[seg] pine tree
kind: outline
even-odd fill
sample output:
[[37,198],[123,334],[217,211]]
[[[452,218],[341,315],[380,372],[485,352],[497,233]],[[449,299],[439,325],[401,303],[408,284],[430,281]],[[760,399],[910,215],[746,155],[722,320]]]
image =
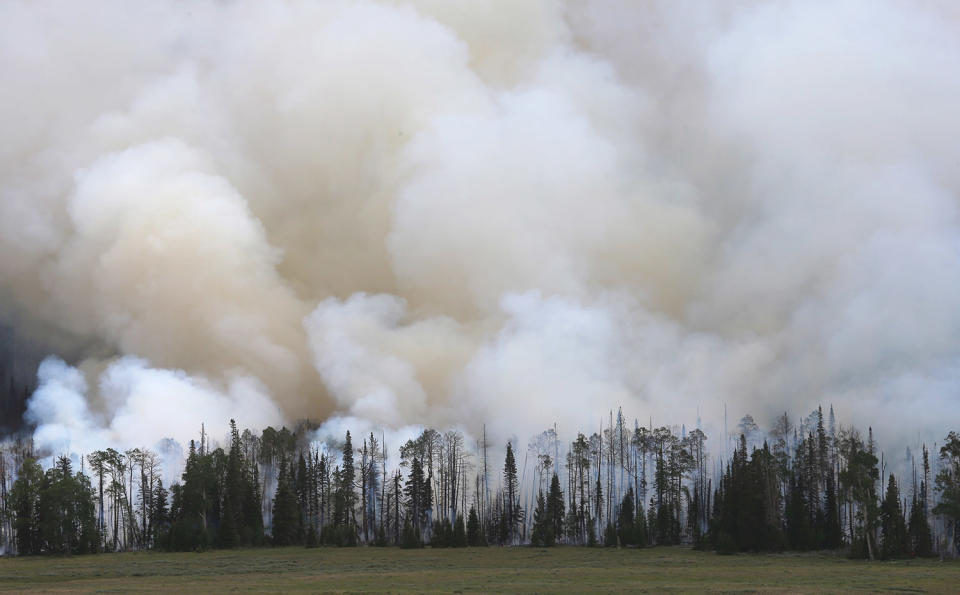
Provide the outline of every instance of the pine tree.
[[[425,503],[426,496],[425,491],[427,484],[424,476],[422,464],[419,458],[413,457],[410,473],[405,483],[404,492],[406,499],[406,519],[418,540],[422,540],[422,526],[426,519],[425,512],[426,508]],[[407,541],[406,536],[403,541]]]
[[900,493],[894,475],[890,474],[886,493],[880,509],[880,518],[882,539],[881,556],[885,559],[892,559],[904,556],[907,552],[907,533],[900,501]]
[[30,458],[26,458],[23,462],[17,478],[12,487],[10,494],[11,508],[16,516],[14,526],[16,533],[16,542],[17,552],[22,555],[31,554],[39,554],[42,550],[42,543],[40,531],[39,504],[41,483],[43,479],[43,474],[41,466]]
[[249,468],[245,474],[245,480],[242,512],[243,526],[242,543],[253,545],[260,545],[264,539],[264,527],[262,509],[262,500],[260,485],[258,465],[255,461],[250,461]]
[[292,474],[287,463],[286,459],[282,459],[279,473],[277,490],[274,498],[272,511],[273,525],[273,544],[277,546],[293,545],[298,542],[299,509],[293,482]]
[[931,532],[929,522],[923,508],[920,498],[914,496],[911,507],[910,514],[908,531],[910,548],[914,555],[918,557],[929,557],[933,555],[933,545]]
[[506,527],[506,540],[512,543],[517,538],[517,529],[522,521],[519,500],[519,485],[516,464],[511,443],[507,443],[503,475],[505,504],[503,514]]
[[828,470],[826,485],[825,508],[825,535],[824,546],[828,549],[837,549],[841,547],[842,543],[842,534],[840,522],[840,513],[837,495],[837,489],[835,476],[832,466]]
[[876,554],[875,533],[878,515],[875,490],[875,483],[879,477],[877,466],[878,461],[872,452],[872,430],[868,446],[865,450],[860,439],[852,439],[847,446],[847,467],[841,474],[841,482],[844,483],[857,510],[856,518],[859,524],[857,539],[858,543],[854,544],[854,550],[863,552],[872,560]]
[[564,498],[557,473],[553,473],[550,486],[550,490],[546,502],[546,512],[550,522],[553,536],[555,540],[560,540],[564,533],[564,521],[565,511]]
[[545,547],[554,545],[554,539],[551,520],[547,512],[546,502],[542,490],[538,494],[536,507],[534,511],[532,534],[531,535],[531,545],[535,547]]
[[[711,523],[710,538],[718,552],[731,553],[738,551],[768,551],[782,547],[781,520],[779,515],[780,503],[778,492],[779,481],[776,477],[777,461],[765,442],[763,449],[754,449],[750,459],[747,458],[745,437],[741,435],[740,444],[726,470],[714,499],[715,507],[714,518]],[[799,478],[793,477],[791,481],[790,492],[786,507],[788,536],[795,541],[799,541],[799,527],[806,527],[807,517],[804,506],[805,492]]]
[[471,505],[469,512],[466,529],[467,539],[468,546],[478,546],[482,545],[482,537],[478,515],[475,507]]
[[422,540],[408,518],[404,522],[402,534],[402,539],[400,543],[401,547],[406,549],[410,549],[423,547]]
[[634,496],[631,485],[628,489],[621,503],[618,519],[618,531],[620,544],[624,546],[636,544],[636,535],[634,513]]
[[349,541],[354,543],[355,525],[354,517],[355,505],[355,494],[354,490],[355,480],[355,473],[353,451],[350,432],[346,431],[345,442],[342,451],[342,459],[341,478],[338,495],[342,502],[343,508],[343,515],[341,521],[351,537]]
[[928,516],[928,484],[930,467],[929,466],[929,453],[924,443],[922,450],[923,475],[918,487],[916,475],[914,475],[914,490],[909,518],[908,531],[910,550],[916,557],[929,557],[933,555],[933,541]]
[[153,541],[156,547],[163,549],[169,547],[166,541],[166,537],[169,530],[169,515],[167,507],[167,490],[164,488],[162,479],[158,479],[157,484],[154,490],[151,527],[153,528]]
[[244,463],[239,433],[235,421],[230,419],[231,444],[227,460],[224,490],[224,499],[221,511],[221,522],[219,532],[220,547],[229,548],[236,547],[241,544],[240,529],[243,519],[242,513],[245,494],[244,475],[243,477]]
[[458,514],[453,525],[453,535],[451,543],[451,547],[466,547],[468,544],[464,519],[462,514]]
[[307,525],[312,526],[311,520],[307,514],[309,505],[309,481],[306,460],[302,451],[300,451],[298,459],[297,471],[294,484],[296,492],[298,516],[298,542],[302,541],[306,538]]
[[933,509],[934,513],[942,516],[952,525],[954,542],[951,546],[951,553],[956,553],[960,548],[960,434],[951,431],[946,438],[944,444],[940,450],[941,466],[935,480],[936,488],[940,495],[940,500]]
[[605,527],[604,536],[604,547],[616,547],[618,544],[618,539],[617,528],[612,522],[608,522]]
[[805,498],[806,494],[802,484],[802,478],[798,478],[799,473],[791,472],[789,482],[789,490],[785,511],[788,547],[793,550],[803,551],[811,548],[813,543],[812,530],[809,524],[809,514]]

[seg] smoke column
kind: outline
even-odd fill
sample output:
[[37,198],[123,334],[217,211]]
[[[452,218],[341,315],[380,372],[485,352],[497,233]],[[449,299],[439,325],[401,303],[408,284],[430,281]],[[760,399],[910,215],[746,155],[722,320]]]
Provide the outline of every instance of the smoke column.
[[762,424],[784,410],[804,415],[820,403],[894,441],[943,433],[960,412],[960,52],[960,11],[952,0],[786,1],[571,0],[195,2],[11,1],[0,3],[0,313],[72,363],[47,359],[27,415],[42,447],[79,449],[82,439],[118,443],[192,436],[201,420],[222,433],[230,416],[253,427],[307,418],[402,428],[413,423],[488,429],[492,440],[558,423],[561,431],[589,430],[611,408],[666,423],[721,418],[724,402],[735,416],[750,411]]

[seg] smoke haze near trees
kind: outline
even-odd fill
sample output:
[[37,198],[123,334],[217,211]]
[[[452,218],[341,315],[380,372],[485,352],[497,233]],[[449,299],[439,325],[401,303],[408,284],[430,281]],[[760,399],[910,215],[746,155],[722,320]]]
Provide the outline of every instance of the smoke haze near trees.
[[228,418],[256,428],[301,419],[330,420],[329,433],[362,419],[364,427],[461,426],[477,437],[483,422],[496,445],[541,429],[546,411],[565,433],[595,431],[602,415],[620,407],[672,423],[700,415],[714,437],[724,411],[751,412],[763,426],[782,410],[807,411],[824,402],[893,443],[943,436],[956,416],[960,343],[960,118],[960,14],[952,1],[755,2],[499,1],[146,3],[4,2],[0,8],[0,118],[0,314],[72,364],[47,360],[28,411],[39,447],[51,453],[193,436],[198,418],[223,437]]

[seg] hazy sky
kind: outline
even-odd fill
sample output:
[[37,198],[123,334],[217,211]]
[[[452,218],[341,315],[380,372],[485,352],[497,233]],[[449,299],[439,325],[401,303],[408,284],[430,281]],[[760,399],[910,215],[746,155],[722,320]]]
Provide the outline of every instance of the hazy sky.
[[953,0],[788,1],[560,0],[217,2],[33,1],[0,2],[0,310],[71,361],[45,363],[30,411],[42,443],[56,449],[81,440],[136,441],[190,437],[201,420],[221,432],[230,416],[249,426],[342,416],[390,427],[421,424],[477,429],[485,421],[495,441],[558,423],[562,432],[591,431],[612,408],[661,423],[719,422],[726,402],[734,419],[749,411],[764,425],[783,409],[800,416],[822,403],[893,442],[940,438],[960,414],[960,12]]

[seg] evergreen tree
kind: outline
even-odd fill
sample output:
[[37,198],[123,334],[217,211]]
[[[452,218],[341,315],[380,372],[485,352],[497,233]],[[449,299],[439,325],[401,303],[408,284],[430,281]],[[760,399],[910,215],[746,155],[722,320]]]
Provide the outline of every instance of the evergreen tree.
[[933,555],[933,544],[929,522],[925,513],[920,499],[915,496],[912,501],[908,528],[909,544],[912,552],[918,557],[929,557]]
[[555,540],[559,540],[564,534],[564,519],[565,513],[564,496],[562,492],[558,475],[554,473],[551,481],[549,494],[546,501],[546,512],[550,522],[553,536]]
[[14,483],[9,496],[12,503],[11,509],[15,515],[14,527],[16,534],[16,544],[17,552],[21,555],[42,553],[42,542],[40,532],[39,501],[41,484],[43,480],[43,472],[40,465],[30,458],[25,458],[22,464],[17,479]]
[[406,519],[418,540],[422,540],[422,527],[426,519],[426,512],[428,508],[425,491],[427,486],[423,471],[422,462],[415,456],[412,461],[410,473],[405,483],[404,492],[406,499]]
[[826,482],[825,511],[825,528],[824,547],[831,550],[839,549],[842,544],[842,534],[840,522],[840,513],[837,495],[837,487],[834,472],[832,466],[828,470]]
[[531,545],[537,547],[545,547],[554,545],[554,538],[551,520],[547,512],[546,502],[542,490],[538,494],[536,507],[534,511],[532,534],[531,535]]
[[482,545],[482,535],[478,516],[475,506],[470,506],[466,528],[467,542],[469,546],[478,546]]
[[841,481],[846,485],[857,511],[856,516],[859,525],[856,538],[859,543],[852,544],[855,552],[862,552],[872,560],[876,554],[875,532],[877,527],[878,511],[875,490],[875,484],[879,477],[877,466],[878,460],[872,452],[872,430],[869,446],[864,450],[862,442],[855,438],[850,440],[847,446],[847,467],[841,474]]
[[904,556],[908,550],[908,543],[907,532],[900,500],[900,493],[894,475],[890,474],[886,493],[880,508],[880,519],[882,539],[881,556],[885,559],[892,559]]
[[81,473],[73,473],[70,459],[61,455],[53,467],[43,473],[41,467],[33,459],[27,458],[22,463],[20,472],[9,493],[9,509],[15,514],[14,527],[16,534],[15,543],[19,554],[38,554],[43,553],[66,554],[88,553],[96,550],[100,542],[96,526],[96,509],[93,492],[89,479]]
[[[741,435],[740,444],[727,468],[715,497],[715,515],[711,525],[711,540],[718,552],[731,553],[738,551],[765,551],[779,549],[782,545],[780,510],[776,475],[777,463],[767,444],[761,449],[754,449],[750,459],[747,458],[745,436]],[[795,480],[791,484],[791,496],[787,504],[787,522],[788,534],[798,535],[797,523],[806,517],[802,506],[804,491],[801,484]]]
[[404,522],[402,533],[402,539],[400,543],[401,547],[406,549],[410,549],[423,547],[422,541],[419,535],[410,522],[408,517]]
[[220,547],[230,548],[239,546],[241,541],[239,528],[243,520],[243,503],[246,493],[244,482],[244,463],[239,434],[235,421],[230,419],[231,444],[227,459],[224,492],[224,500],[221,507],[219,537]]
[[347,430],[342,451],[342,464],[337,497],[343,508],[340,520],[344,529],[346,540],[351,544],[355,543],[355,493],[354,489],[355,481],[355,474],[353,450],[350,432]]
[[294,483],[296,492],[298,516],[298,542],[303,541],[306,536],[307,526],[312,526],[311,520],[308,515],[309,501],[309,480],[306,459],[302,451],[299,454],[296,476]]
[[519,483],[516,464],[511,443],[508,441],[507,445],[503,472],[504,498],[503,523],[506,529],[505,541],[512,543],[517,538],[517,530],[522,520],[522,516],[519,501]]
[[89,477],[79,472],[75,474],[73,482],[77,529],[78,533],[76,546],[73,553],[84,554],[99,551],[100,538],[96,525],[96,508],[93,489]]
[[621,545],[625,546],[630,545],[639,545],[639,538],[635,518],[634,501],[635,499],[632,486],[630,486],[621,502],[617,524],[619,541]]
[[256,546],[261,544],[264,539],[264,527],[262,511],[262,498],[260,490],[258,464],[251,460],[249,468],[244,475],[244,486],[243,502],[241,513],[243,521],[241,536],[242,543]]
[[458,514],[453,525],[453,535],[451,543],[451,547],[466,547],[468,543],[464,519],[462,514]]
[[915,475],[914,480],[914,492],[910,512],[908,532],[911,551],[918,557],[928,557],[933,555],[933,541],[928,516],[928,484],[930,468],[928,451],[924,443],[922,450],[923,475],[918,488]]
[[933,513],[943,516],[951,528],[953,536],[952,553],[960,552],[960,434],[951,431],[946,438],[944,444],[940,450],[941,467],[935,481],[936,488],[940,495],[940,501],[933,509]]
[[434,548],[445,548],[450,546],[450,545],[447,533],[445,529],[443,520],[438,518],[433,522],[430,534],[430,546]]
[[228,491],[221,508],[222,514],[217,534],[218,538],[218,547],[226,549],[235,548],[239,546],[240,539],[237,525],[236,516],[233,511],[235,507],[230,495]]
[[167,491],[163,485],[162,479],[158,479],[157,485],[154,490],[154,495],[152,501],[153,506],[151,526],[153,530],[153,541],[156,547],[163,549],[169,547],[166,538],[169,531],[169,514],[167,506]]
[[277,490],[274,498],[272,511],[273,525],[273,544],[277,546],[293,545],[298,543],[299,525],[299,508],[291,472],[285,459],[282,459],[279,473]]
[[218,518],[213,504],[219,501],[217,497],[218,483],[213,454],[204,454],[198,451],[195,442],[191,440],[184,471],[181,477],[182,482],[174,493],[174,504],[172,508],[172,520],[170,548],[183,551],[209,548],[213,541],[208,525],[214,525]]
[[618,544],[618,539],[617,528],[612,522],[608,522],[605,527],[604,536],[604,547],[616,547]]
[[802,484],[802,477],[798,477],[799,473],[791,472],[789,482],[789,493],[787,498],[785,511],[786,523],[787,542],[790,549],[802,551],[811,549],[814,540],[809,521],[810,517],[805,498],[806,494]]

